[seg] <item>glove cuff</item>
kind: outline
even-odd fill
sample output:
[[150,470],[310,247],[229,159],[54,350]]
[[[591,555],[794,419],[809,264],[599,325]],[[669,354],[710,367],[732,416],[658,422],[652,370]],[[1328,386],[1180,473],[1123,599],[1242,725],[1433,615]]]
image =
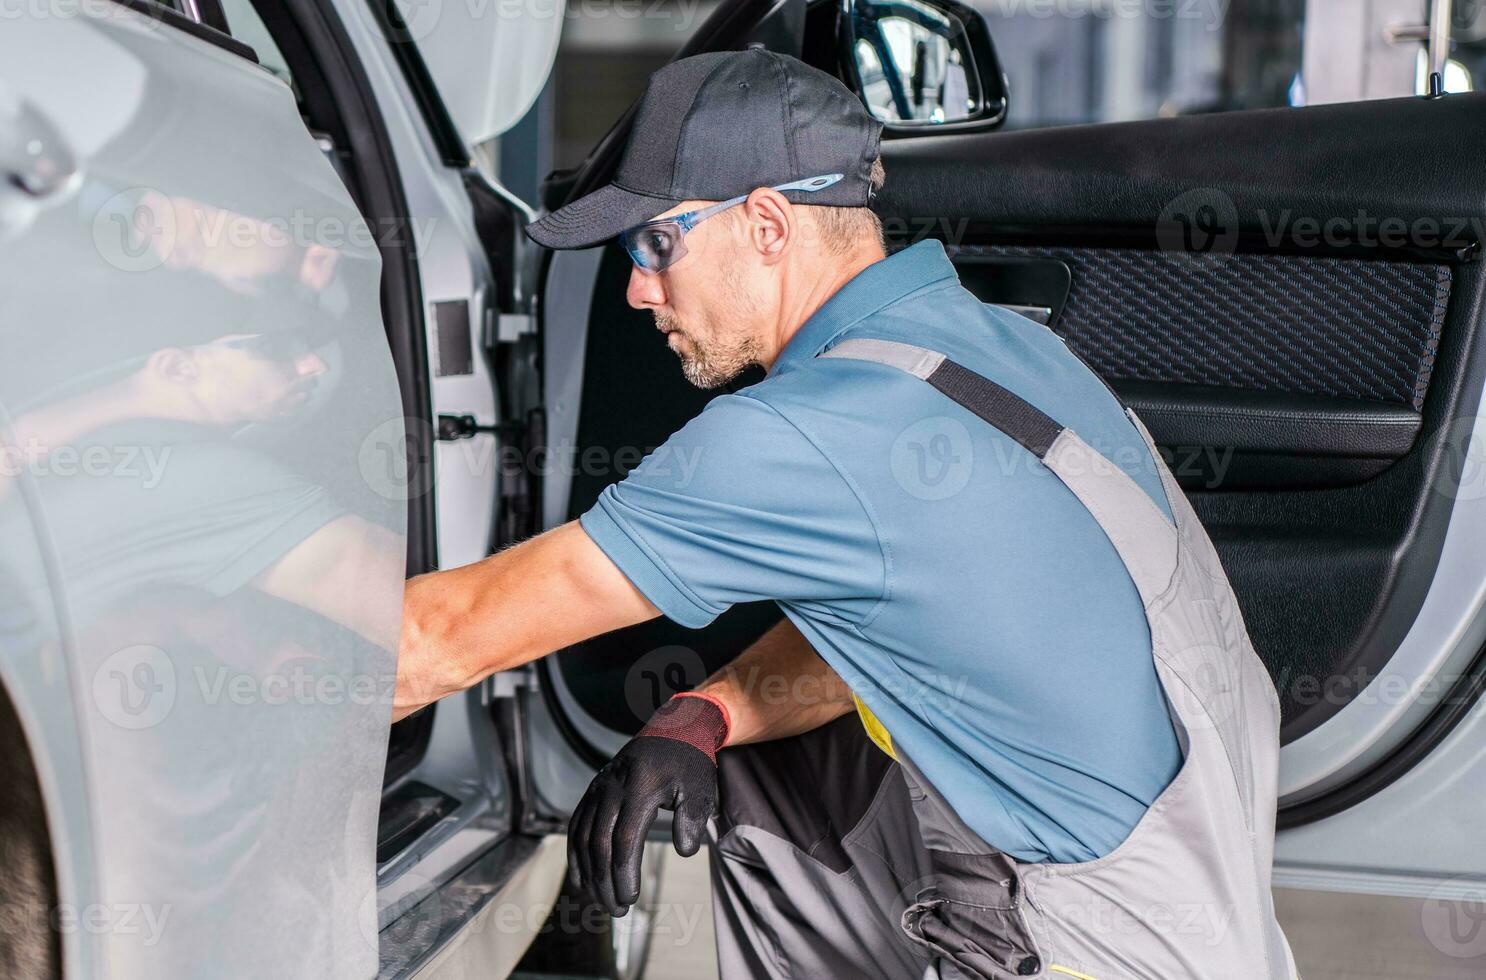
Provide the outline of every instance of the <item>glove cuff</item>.
[[709,695],[692,692],[681,692],[660,707],[636,737],[661,737],[679,741],[697,748],[715,763],[716,753],[727,741],[731,725],[726,707],[720,700]]

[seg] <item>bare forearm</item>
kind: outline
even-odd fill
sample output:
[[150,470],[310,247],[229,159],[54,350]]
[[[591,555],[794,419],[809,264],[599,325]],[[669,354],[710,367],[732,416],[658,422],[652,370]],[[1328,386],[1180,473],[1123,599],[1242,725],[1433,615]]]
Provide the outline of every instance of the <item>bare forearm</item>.
[[265,592],[315,612],[359,634],[372,643],[385,649],[398,639],[399,586],[405,565],[405,546],[403,538],[382,526],[348,514],[317,530],[255,579],[255,585]]
[[437,698],[468,687],[494,672],[518,666],[592,636],[655,617],[659,613],[596,546],[577,523],[569,523],[475,564],[413,578],[406,586],[397,696],[393,715],[396,719]]
[[768,632],[729,665],[707,679],[696,691],[720,700],[727,707],[731,724],[727,745],[738,745],[787,737],[815,729],[852,710],[851,690],[812,648],[793,624],[786,619]]

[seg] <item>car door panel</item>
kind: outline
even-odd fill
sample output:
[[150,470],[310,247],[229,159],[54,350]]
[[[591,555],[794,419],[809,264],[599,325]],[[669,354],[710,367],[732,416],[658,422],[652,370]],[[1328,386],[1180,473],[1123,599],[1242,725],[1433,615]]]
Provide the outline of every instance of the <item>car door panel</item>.
[[[950,244],[964,283],[988,302],[1046,309],[1051,328],[1140,410],[1184,486],[1204,488],[1340,486],[1376,475],[1404,454],[1416,438],[1452,283],[1449,265],[1240,253],[1194,256],[1144,249]],[[1069,287],[1033,290],[1023,276],[1009,277],[1003,263],[1050,263],[1068,270]],[[1203,194],[1222,202],[1223,192],[1211,188]]]
[[62,868],[75,908],[109,909],[120,928],[84,931],[95,956],[70,960],[123,975],[186,976],[221,967],[236,975],[370,976],[377,969],[374,844],[405,559],[405,500],[378,492],[376,467],[402,436],[397,382],[380,318],[378,251],[350,233],[360,218],[344,186],[304,126],[289,87],[239,54],[122,7],[16,20],[0,35],[0,86],[51,120],[76,157],[78,176],[44,197],[21,201],[8,183],[0,246],[8,276],[0,305],[6,336],[0,388],[35,491],[30,516],[56,581],[22,583],[65,609],[59,640],[71,681],[93,850],[65,838]]
[[[403,21],[395,3],[337,0],[325,14],[336,29],[325,45],[342,47],[365,71],[366,98],[385,126],[385,149],[403,201],[386,219],[405,230],[417,308],[406,340],[422,386],[404,396],[407,415],[427,421],[407,447],[419,466],[410,468],[401,495],[433,517],[425,560],[409,572],[452,567],[481,559],[503,544],[531,533],[528,495],[539,491],[539,477],[520,466],[535,383],[525,311],[529,299],[517,248],[529,210],[478,168],[453,98],[506,114],[515,90],[491,87],[490,74],[520,72],[539,80],[547,62],[539,58],[458,75],[458,65],[429,63],[449,52],[422,42],[460,21],[420,22],[417,4]],[[516,900],[508,890],[521,881],[539,904],[557,892],[562,863],[520,831],[544,832],[520,822],[519,744],[500,718],[520,677],[501,675],[399,722],[391,734],[400,756],[387,772],[378,847],[376,915],[380,932],[380,977],[455,975],[474,966],[498,973],[532,941],[542,922],[528,919],[521,929],[490,928],[490,917]],[[553,29],[519,18],[485,25],[455,46],[467,49],[496,33]],[[311,0],[285,0],[308,18],[326,7]]]
[[1185,485],[1210,488],[1327,486],[1361,482],[1378,474],[1405,455],[1415,443],[1423,418],[1407,407],[1373,401],[1326,396],[1276,394],[1213,386],[1152,382],[1121,382],[1117,390],[1124,402],[1137,410],[1159,445],[1171,449],[1170,465]]
[[[1461,179],[1474,158],[1474,119],[1483,95],[1471,94],[1434,99],[1412,98],[1306,107],[1222,112],[1143,121],[895,140],[885,143],[885,160],[896,165],[879,198],[884,219],[952,226],[991,222],[1002,236],[1025,231],[1045,244],[1067,239],[1083,244],[1120,242],[1153,245],[1156,221],[1170,203],[1195,190],[1215,188],[1233,200],[1240,237],[1265,243],[1285,212],[1323,222],[1337,211],[1372,216],[1372,238],[1378,239],[1383,218],[1392,218],[1390,237],[1431,229],[1435,247],[1469,246],[1481,203]],[[1340,239],[1345,229],[1334,226],[1329,235]],[[1305,245],[1283,241],[1286,252]]]

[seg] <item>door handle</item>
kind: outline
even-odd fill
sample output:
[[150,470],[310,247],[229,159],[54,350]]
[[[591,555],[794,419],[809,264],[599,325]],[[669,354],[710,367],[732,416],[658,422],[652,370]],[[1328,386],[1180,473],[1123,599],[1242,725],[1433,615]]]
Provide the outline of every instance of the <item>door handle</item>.
[[998,303],[989,304],[1017,314],[1044,326],[1048,326],[1051,322],[1054,311],[1050,306]]
[[1443,94],[1443,75],[1450,52],[1453,0],[1430,0],[1427,24],[1392,24],[1384,28],[1383,37],[1388,43],[1426,42],[1429,71],[1429,96],[1436,97]]
[[77,161],[69,145],[51,119],[25,99],[9,91],[0,83],[0,178],[34,198],[49,197],[71,186],[78,175]]

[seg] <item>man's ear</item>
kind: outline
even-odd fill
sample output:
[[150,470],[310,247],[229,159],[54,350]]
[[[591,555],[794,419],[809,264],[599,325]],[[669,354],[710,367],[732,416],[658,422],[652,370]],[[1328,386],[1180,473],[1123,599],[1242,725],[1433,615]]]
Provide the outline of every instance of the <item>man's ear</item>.
[[146,365],[146,372],[171,383],[189,383],[195,380],[198,374],[198,370],[194,360],[187,351],[172,347],[159,350],[150,355]]
[[758,188],[752,192],[742,206],[745,212],[749,243],[768,265],[780,262],[797,240],[800,233],[799,216],[790,201],[778,192],[768,188]]

